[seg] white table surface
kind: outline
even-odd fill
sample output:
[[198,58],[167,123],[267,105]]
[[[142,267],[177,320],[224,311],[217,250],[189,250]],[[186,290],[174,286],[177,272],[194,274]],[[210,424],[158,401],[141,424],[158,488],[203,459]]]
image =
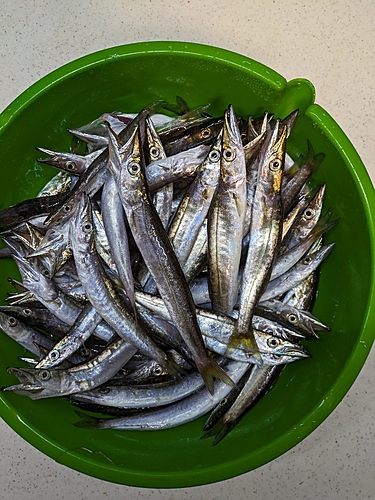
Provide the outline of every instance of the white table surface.
[[[4,108],[22,91],[46,74],[69,61],[103,48],[137,41],[158,40],[177,40],[204,43],[236,51],[259,61],[279,72],[288,80],[302,76],[313,82],[316,89],[316,102],[325,108],[342,127],[359,153],[373,181],[375,177],[374,151],[375,83],[375,4],[374,0],[331,1],[318,0],[314,2],[258,0],[187,0],[183,1],[139,0],[41,1],[25,0],[0,0],[0,111]],[[175,499],[192,500],[261,498],[266,499],[375,499],[375,423],[375,353],[373,349],[356,381],[341,403],[319,428],[293,449],[267,465],[234,479],[207,486],[184,489],[165,490],[143,489],[117,485],[94,479],[58,464],[29,445],[1,420],[0,498],[5,500],[60,499]]]

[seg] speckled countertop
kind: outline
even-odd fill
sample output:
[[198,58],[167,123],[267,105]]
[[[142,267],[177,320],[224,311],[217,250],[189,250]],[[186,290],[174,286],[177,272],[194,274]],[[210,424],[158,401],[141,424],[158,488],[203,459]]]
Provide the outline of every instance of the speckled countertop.
[[[257,60],[279,72],[288,80],[302,76],[313,82],[316,89],[316,101],[328,111],[345,131],[359,153],[374,183],[375,179],[373,119],[375,115],[374,83],[375,79],[374,52],[375,48],[375,3],[371,0],[296,2],[289,1],[203,0],[168,1],[116,0],[65,1],[0,0],[0,61],[0,111],[20,93],[38,79],[61,65],[88,53],[115,45],[146,40],[177,40],[198,42],[217,46],[241,53]],[[295,448],[265,466],[236,478],[213,485],[179,490],[148,490],[117,485],[97,480],[61,466],[32,447],[16,434],[1,419],[0,498],[6,500],[95,499],[181,499],[188,500],[225,498],[230,499],[371,499],[375,498],[375,426],[373,416],[375,412],[375,353],[373,348],[360,375],[344,399],[323,424]]]

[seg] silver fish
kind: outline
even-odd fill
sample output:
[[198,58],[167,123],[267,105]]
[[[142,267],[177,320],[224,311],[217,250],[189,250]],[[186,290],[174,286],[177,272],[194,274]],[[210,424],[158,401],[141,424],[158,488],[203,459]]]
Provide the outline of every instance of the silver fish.
[[194,180],[188,188],[172,220],[168,230],[168,235],[181,266],[184,267],[194,245],[199,232],[208,213],[212,199],[217,188],[220,171],[220,165],[222,158],[222,133],[219,133],[208,154],[197,173]]
[[[164,228],[166,228],[171,214],[173,195],[173,183],[170,182],[153,193],[153,202]],[[148,148],[145,149],[148,153],[148,159],[146,159],[147,165],[154,161],[162,160],[168,158],[164,150],[163,145],[150,117],[146,117],[146,132]]]
[[335,225],[338,221],[336,220],[329,223],[327,221],[327,217],[325,217],[319,221],[306,237],[299,239],[298,243],[287,251],[280,255],[279,254],[275,260],[271,273],[270,280],[275,279],[283,274],[302,258],[312,246],[321,236],[324,233]]
[[101,316],[97,312],[89,303],[82,311],[73,326],[64,338],[63,338],[49,350],[48,354],[34,367],[40,369],[52,368],[59,365],[77,351],[90,336],[102,320]]
[[78,176],[84,173],[95,159],[104,151],[104,148],[98,150],[86,155],[80,155],[72,153],[62,152],[50,150],[45,148],[37,147],[38,150],[50,156],[46,158],[38,158],[38,162],[48,164],[60,169],[74,176]]
[[[103,188],[101,200],[101,205],[104,227],[108,239],[111,252],[119,278],[124,289],[131,308],[134,314],[136,314],[134,293],[134,280],[132,270],[132,263],[130,253],[125,214],[123,208],[114,177],[110,176]],[[112,161],[111,156],[112,148],[110,148],[109,161]]]
[[329,331],[329,327],[323,323],[317,318],[307,311],[302,310],[275,299],[270,299],[272,300],[262,302],[257,305],[256,312],[261,315],[274,320],[299,332],[305,333],[305,335],[309,337],[311,336],[316,337],[315,331],[324,330]]
[[[309,202],[292,227],[290,232],[282,243],[288,248],[291,248],[297,245],[302,239],[307,237],[318,222],[321,215],[326,187],[324,183],[318,190]],[[324,216],[328,219],[330,211]]]
[[249,247],[241,285],[238,320],[232,339],[229,344],[229,348],[243,344],[257,353],[258,351],[251,327],[251,322],[254,309],[267,284],[277,250],[280,243],[283,216],[280,191],[285,151],[286,128],[278,140],[278,122],[272,133],[266,141],[260,152],[260,163],[258,181],[254,196],[253,209],[251,221]]
[[72,188],[73,180],[69,173],[61,171],[56,175],[38,192],[37,197],[53,196],[59,194],[68,192]]
[[[175,404],[158,409],[151,410],[145,414],[139,414],[127,417],[123,417],[103,420],[94,418],[81,414],[83,420],[77,422],[76,426],[101,429],[110,428],[114,429],[150,430],[165,429],[174,427],[191,421],[203,415],[212,409],[224,397],[228,394],[230,387],[218,379],[215,383],[215,389],[213,395],[205,388],[198,392],[175,403]],[[226,366],[226,371],[235,384],[249,367],[248,363],[242,363],[234,361],[230,361]]]
[[213,446],[219,443],[233,428],[249,410],[274,384],[282,370],[284,366],[254,366],[247,381],[243,387],[235,400],[225,414],[219,420],[203,437],[205,438],[215,436],[213,442]]
[[314,271],[333,249],[335,243],[326,246],[319,250],[303,258],[288,271],[274,280],[270,281],[265,291],[260,298],[260,302],[274,298],[275,298],[284,293],[303,281],[310,273]]
[[149,337],[140,327],[121,301],[105,274],[94,245],[94,237],[90,202],[83,192],[76,220],[72,219],[70,232],[74,258],[78,274],[82,284],[91,303],[106,323],[122,338],[131,343],[143,352],[170,370],[174,374],[178,373],[174,364],[167,356]]
[[94,358],[83,364],[67,369],[46,369],[24,368],[9,367],[8,371],[13,374],[19,379],[20,383],[15,385],[6,387],[1,390],[5,391],[9,391],[28,396],[33,400],[72,394],[86,390],[92,389],[101,385],[114,376],[127,362],[135,353],[137,350],[134,346],[121,339],[115,341]]
[[140,137],[137,129],[131,139],[123,146],[124,156],[120,172],[117,173],[123,205],[125,210],[131,231],[146,264],[158,288],[159,292],[165,301],[173,322],[190,350],[198,369],[210,391],[213,391],[213,381],[214,377],[222,379],[228,383],[232,382],[222,369],[207,355],[195,314],[194,304],[180,265],[164,228],[151,201],[145,178],[145,168],[142,157]]
[[236,117],[232,106],[225,112],[224,119],[222,146],[222,154],[220,164],[220,177],[217,190],[211,204],[208,220],[208,253],[209,287],[211,300],[214,310],[230,315],[237,299],[238,287],[237,277],[239,268],[241,252],[241,245],[246,209],[246,166],[241,137]]
[[297,196],[307,181],[320,165],[324,159],[325,155],[323,153],[315,154],[310,141],[308,141],[308,152],[304,164],[282,189],[282,197],[284,209],[286,212],[290,210]]

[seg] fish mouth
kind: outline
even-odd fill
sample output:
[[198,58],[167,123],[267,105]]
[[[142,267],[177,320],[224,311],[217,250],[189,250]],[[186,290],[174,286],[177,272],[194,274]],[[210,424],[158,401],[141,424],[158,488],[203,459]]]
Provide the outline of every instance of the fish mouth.
[[57,167],[59,167],[60,164],[58,160],[52,157],[49,157],[45,158],[39,158],[36,160],[40,163],[51,165]]
[[16,393],[30,396],[30,393],[40,393],[44,388],[40,384],[35,378],[35,376],[31,373],[29,369],[25,369],[13,367],[8,367],[7,370],[10,374],[11,373],[17,377],[20,383],[15,385],[5,387],[0,390],[5,391],[11,391]]
[[16,255],[13,256],[13,257],[17,265],[23,280],[25,281],[24,286],[26,287],[29,281],[33,282],[37,281],[38,283],[40,277],[38,271],[30,264],[26,258],[21,258]]
[[286,347],[283,354],[288,356],[302,358],[310,358],[311,356],[309,352],[303,347],[299,345],[300,346],[295,345],[297,346],[290,347]]
[[44,243],[42,242],[37,249],[27,255],[26,258],[28,259],[36,257],[43,256],[47,254],[52,250],[54,250],[55,246],[59,244],[64,242],[64,236],[63,234],[59,234],[58,236],[49,241]]
[[224,115],[223,131],[223,135],[222,142],[224,146],[222,147],[226,147],[234,143],[239,143],[241,140],[241,138],[238,126],[237,118],[232,105],[230,105],[226,111]]

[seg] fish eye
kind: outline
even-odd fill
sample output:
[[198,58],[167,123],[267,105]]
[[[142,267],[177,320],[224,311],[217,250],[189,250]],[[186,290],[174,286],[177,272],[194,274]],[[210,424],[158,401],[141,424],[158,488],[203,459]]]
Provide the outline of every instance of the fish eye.
[[269,167],[271,171],[276,171],[280,169],[281,165],[281,161],[277,159],[270,162]]
[[10,316],[8,319],[8,322],[9,326],[13,327],[16,326],[17,322],[17,321],[14,317]]
[[294,324],[298,323],[297,322],[297,316],[294,314],[289,314],[287,317],[289,323]]
[[157,375],[156,376],[162,375],[163,371],[162,367],[159,365],[155,365],[152,370],[153,375]]
[[309,256],[308,256],[301,262],[306,265],[307,265],[311,263],[312,262],[312,258]]
[[50,277],[49,272],[47,269],[43,269],[42,271],[42,275],[49,278]]
[[82,226],[82,229],[84,233],[88,233],[92,231],[92,224],[88,222],[86,223]]
[[27,308],[25,309],[23,309],[23,314],[26,316],[31,316],[32,314],[32,313],[31,309]]
[[89,350],[85,347],[81,347],[80,352],[81,355],[85,357],[87,357],[89,354]]
[[49,355],[52,360],[55,360],[59,358],[60,356],[60,352],[56,349],[50,351]]
[[305,219],[309,220],[313,218],[315,214],[315,211],[311,209],[306,209],[304,213],[304,215]]
[[40,376],[42,380],[47,380],[51,378],[51,374],[49,370],[43,370],[40,372]]
[[227,402],[227,398],[223,398],[219,403],[219,406],[224,406]]
[[209,128],[205,128],[207,129],[202,130],[201,135],[202,138],[209,138],[211,134],[211,129]]
[[272,348],[274,348],[278,346],[279,344],[279,339],[275,338],[276,337],[272,337],[267,340],[267,345]]
[[223,157],[224,157],[226,161],[232,161],[234,160],[236,155],[235,156],[235,151],[231,148],[225,148],[223,152]]
[[64,206],[64,211],[67,212],[71,211],[71,205],[67,204],[65,205]]
[[158,147],[154,146],[153,145],[150,149],[150,155],[152,159],[157,159],[160,155],[160,149]]
[[242,141],[248,140],[247,139],[247,134],[246,133],[242,133],[241,136]]
[[101,394],[107,394],[109,393],[111,389],[108,387],[103,387],[105,388],[100,388],[99,390]]
[[67,160],[66,165],[67,170],[71,171],[75,171],[77,169],[76,164],[72,161],[68,161]]
[[215,162],[219,161],[220,157],[220,153],[216,150],[212,150],[209,154],[209,159],[211,162]]
[[140,164],[137,162],[133,161],[131,162],[130,162],[127,168],[129,173],[132,175],[137,175],[140,171]]

